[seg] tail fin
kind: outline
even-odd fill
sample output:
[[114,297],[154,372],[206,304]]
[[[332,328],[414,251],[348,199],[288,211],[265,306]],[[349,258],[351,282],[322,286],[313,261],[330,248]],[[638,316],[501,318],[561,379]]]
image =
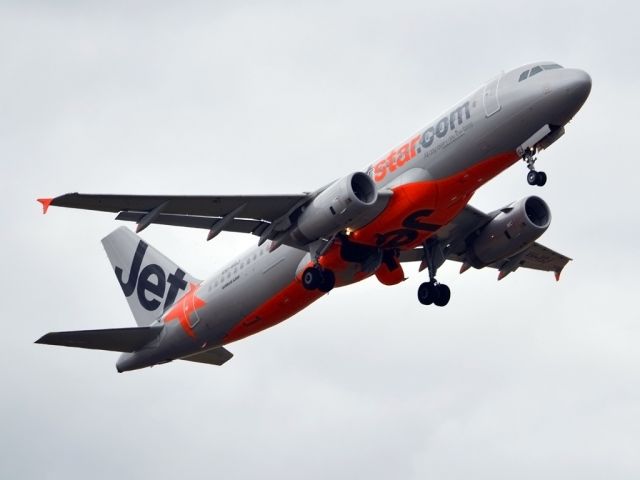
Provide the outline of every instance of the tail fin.
[[130,306],[136,322],[140,326],[148,326],[159,318],[165,310],[182,297],[188,290],[189,284],[201,282],[190,275],[148,244],[126,227],[119,227],[102,240],[103,246],[113,267],[117,278]]

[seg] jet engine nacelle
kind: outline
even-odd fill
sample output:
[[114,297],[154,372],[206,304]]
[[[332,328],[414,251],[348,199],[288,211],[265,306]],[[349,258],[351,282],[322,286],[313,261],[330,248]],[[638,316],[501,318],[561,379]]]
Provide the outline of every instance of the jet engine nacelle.
[[337,181],[332,184],[311,201],[297,219],[296,225],[291,235],[293,239],[302,244],[306,244],[322,237],[330,236],[352,225],[355,219],[376,202],[377,198],[377,190],[375,184],[369,175],[362,172],[355,172]]
[[480,231],[472,241],[469,250],[469,261],[475,268],[480,268],[502,259],[510,258],[524,250],[543,234],[550,224],[551,214],[548,205],[540,198],[536,196],[530,196],[516,202],[504,208],[484,227]]

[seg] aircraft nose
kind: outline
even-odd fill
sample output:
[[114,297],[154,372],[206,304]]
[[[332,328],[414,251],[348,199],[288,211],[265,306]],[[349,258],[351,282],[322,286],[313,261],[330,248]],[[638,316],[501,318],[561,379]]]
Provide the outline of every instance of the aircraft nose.
[[590,93],[592,85],[592,81],[590,75],[585,71],[578,69],[565,69],[562,73],[561,77],[558,81],[556,88],[559,98],[561,119],[560,124],[565,124],[574,116],[586,101]]
[[573,100],[581,106],[587,99],[590,93],[592,85],[592,81],[590,75],[585,71],[577,69],[569,70],[569,77],[567,80],[569,93],[572,97]]

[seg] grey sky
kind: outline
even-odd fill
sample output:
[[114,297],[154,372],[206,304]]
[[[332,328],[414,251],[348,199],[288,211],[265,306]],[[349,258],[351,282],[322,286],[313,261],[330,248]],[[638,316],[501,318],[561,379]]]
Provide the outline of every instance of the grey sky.
[[[639,12],[632,2],[399,2],[258,2],[241,5],[229,2],[0,2],[0,153],[2,160],[3,290],[0,377],[0,478],[173,478],[186,474],[211,478],[534,479],[544,478],[635,479],[640,475],[640,315],[637,311],[638,281],[637,145]],[[554,219],[542,242],[574,258],[557,285],[550,274],[520,271],[497,283],[495,270],[470,271],[459,277],[456,264],[444,266],[439,277],[453,288],[452,302],[444,310],[419,306],[414,293],[423,276],[408,266],[409,280],[396,287],[384,287],[374,279],[336,291],[287,322],[229,347],[236,357],[222,368],[178,362],[124,375],[115,372],[117,354],[32,345],[47,331],[130,326],[134,322],[98,241],[117,226],[111,215],[58,209],[43,217],[34,199],[70,191],[140,193],[285,193],[309,190],[366,165],[436,117],[438,113],[500,71],[540,59],[586,69],[593,77],[592,96],[558,143],[539,157],[550,182],[540,191],[526,185],[524,165],[515,166],[477,193],[471,204],[488,211],[535,192],[549,202]],[[153,225],[142,236],[197,277],[204,277],[257,239],[228,233],[206,243],[204,233]]]

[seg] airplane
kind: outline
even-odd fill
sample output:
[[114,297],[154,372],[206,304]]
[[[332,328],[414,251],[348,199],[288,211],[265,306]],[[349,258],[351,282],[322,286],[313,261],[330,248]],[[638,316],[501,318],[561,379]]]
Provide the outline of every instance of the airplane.
[[[591,78],[585,71],[546,61],[524,65],[500,74],[462,99],[429,124],[362,170],[354,171],[313,192],[288,195],[187,196],[159,195],[68,194],[39,200],[45,213],[52,206],[117,213],[116,220],[136,222],[136,234],[123,225],[101,240],[138,327],[46,333],[36,343],[122,352],[115,366],[119,373],[177,360],[223,365],[233,356],[224,346],[284,321],[333,290],[374,276],[384,285],[395,285],[405,280],[403,262],[419,262],[429,278],[418,287],[418,302],[443,307],[450,301],[450,288],[436,279],[437,271],[446,260],[461,262],[461,272],[488,267],[498,269],[498,280],[522,267],[554,273],[557,281],[569,258],[535,242],[550,226],[551,212],[545,201],[533,194],[487,214],[467,204],[477,189],[522,158],[528,168],[527,183],[543,187],[548,176],[535,168],[537,155],[564,135],[566,126],[586,101],[591,89]],[[224,231],[257,235],[258,243],[203,282],[188,273],[136,235],[153,223],[207,230],[207,241]]]

